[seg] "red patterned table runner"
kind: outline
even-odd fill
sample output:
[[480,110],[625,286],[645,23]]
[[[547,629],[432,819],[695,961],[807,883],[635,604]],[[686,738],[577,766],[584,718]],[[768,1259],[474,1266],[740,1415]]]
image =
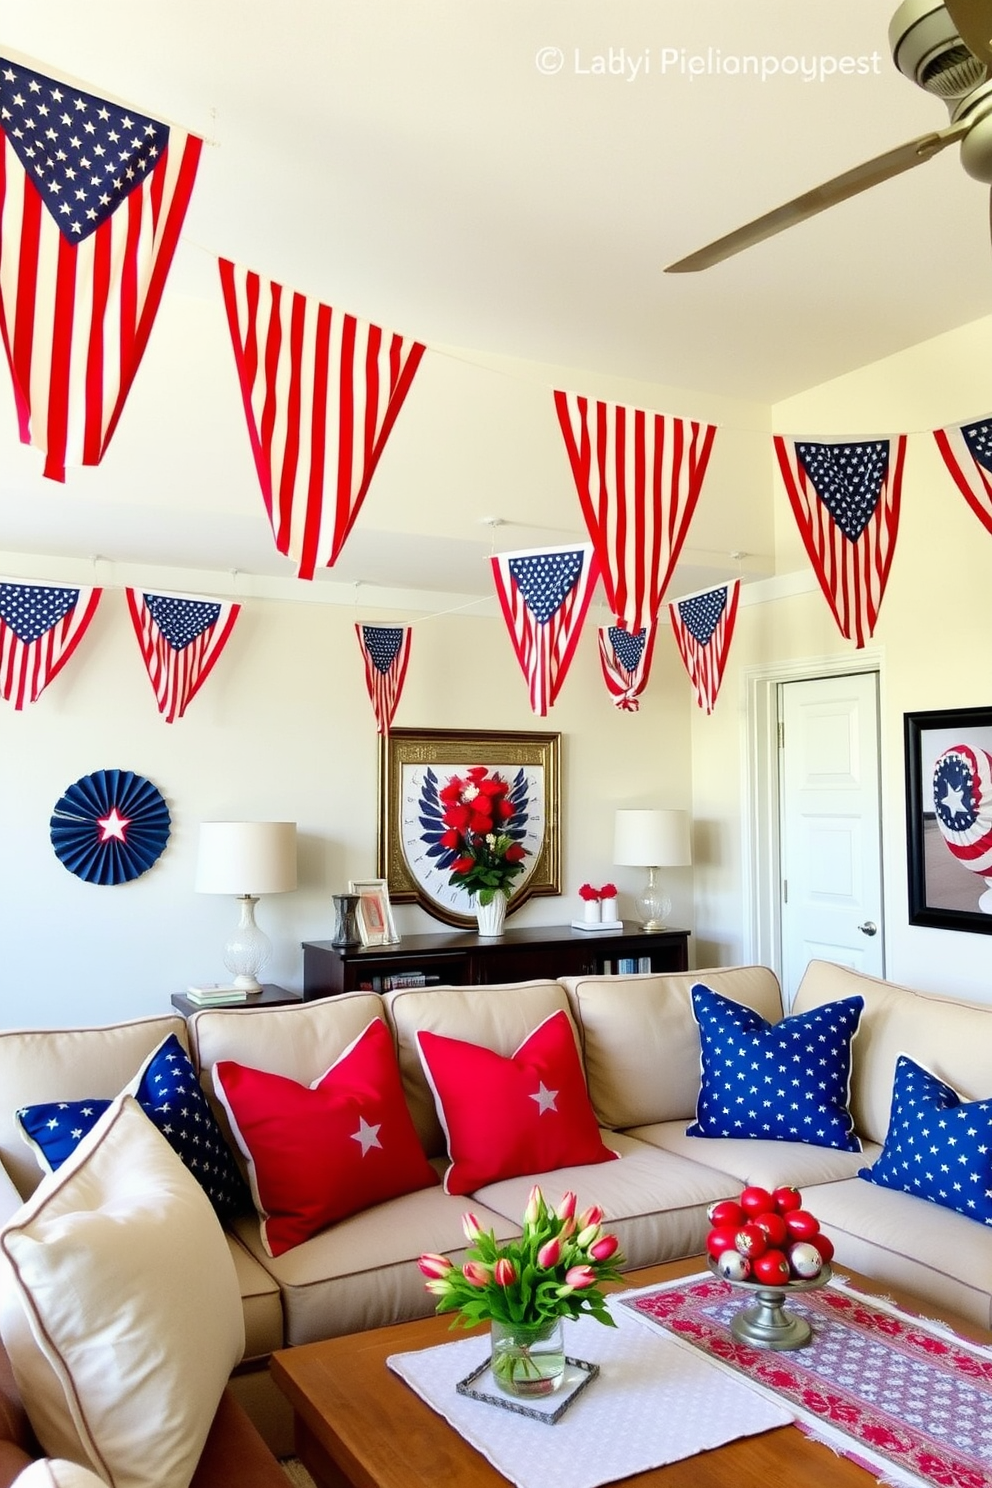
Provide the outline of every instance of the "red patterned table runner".
[[992,1488],[992,1350],[968,1344],[939,1325],[916,1319],[879,1299],[874,1301],[837,1283],[788,1299],[788,1308],[810,1321],[814,1339],[801,1349],[784,1352],[758,1350],[737,1341],[729,1330],[734,1313],[751,1299],[723,1282],[706,1276],[640,1294],[625,1304],[760,1387],[787,1401],[797,1411],[797,1425],[890,1482],[920,1481],[944,1488]]

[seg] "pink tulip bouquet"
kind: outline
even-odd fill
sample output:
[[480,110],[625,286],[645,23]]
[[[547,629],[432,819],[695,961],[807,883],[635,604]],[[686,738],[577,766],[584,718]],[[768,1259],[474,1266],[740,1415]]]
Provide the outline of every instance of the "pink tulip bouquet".
[[438,1313],[458,1311],[452,1325],[469,1327],[488,1319],[512,1328],[541,1325],[557,1318],[587,1315],[608,1326],[615,1326],[598,1284],[619,1279],[624,1260],[616,1236],[603,1232],[603,1210],[594,1205],[576,1217],[576,1195],[568,1191],[555,1209],[549,1208],[539,1187],[532,1188],[523,1218],[522,1237],[499,1246],[492,1231],[485,1232],[471,1213],[463,1215],[463,1228],[471,1246],[461,1268],[444,1256],[424,1253],[418,1261],[429,1291],[436,1296]]

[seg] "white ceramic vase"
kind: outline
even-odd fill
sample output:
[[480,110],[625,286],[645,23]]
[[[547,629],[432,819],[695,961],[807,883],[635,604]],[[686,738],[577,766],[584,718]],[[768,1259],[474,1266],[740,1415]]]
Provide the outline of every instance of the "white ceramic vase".
[[497,938],[503,934],[507,904],[507,896],[501,892],[497,891],[488,905],[476,904],[476,915],[479,935],[491,938]]

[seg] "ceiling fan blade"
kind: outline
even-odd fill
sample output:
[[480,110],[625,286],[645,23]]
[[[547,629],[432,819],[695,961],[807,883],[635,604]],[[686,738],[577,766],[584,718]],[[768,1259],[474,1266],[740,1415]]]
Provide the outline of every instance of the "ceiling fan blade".
[[945,7],[960,36],[974,56],[988,67],[992,67],[992,3],[988,0],[944,0]]
[[707,268],[830,207],[924,162],[967,133],[970,125],[962,121],[941,130],[921,136],[870,160],[792,200],[690,255],[666,267],[665,273],[693,272]]

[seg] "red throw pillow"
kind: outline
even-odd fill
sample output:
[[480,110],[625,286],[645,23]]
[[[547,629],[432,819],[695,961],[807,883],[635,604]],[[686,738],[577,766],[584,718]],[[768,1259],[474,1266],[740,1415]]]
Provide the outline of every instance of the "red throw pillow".
[[602,1163],[618,1156],[603,1144],[588,1096],[570,1022],[561,1009],[538,1026],[509,1059],[483,1047],[422,1030],[417,1036],[422,1064],[434,1092],[440,1118],[446,1133],[451,1161],[443,1184],[448,1194],[467,1194],[492,1181],[574,1165]]
[[269,1255],[278,1256],[341,1218],[389,1199],[436,1184],[439,1178],[426,1159],[407,1108],[391,1040],[383,1023],[375,1018],[319,1079],[307,1087],[289,1078],[223,1060],[213,1066],[213,1085],[229,1116],[235,1138],[248,1163],[253,1196],[260,1215],[262,1241]]

